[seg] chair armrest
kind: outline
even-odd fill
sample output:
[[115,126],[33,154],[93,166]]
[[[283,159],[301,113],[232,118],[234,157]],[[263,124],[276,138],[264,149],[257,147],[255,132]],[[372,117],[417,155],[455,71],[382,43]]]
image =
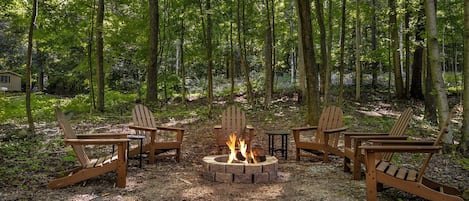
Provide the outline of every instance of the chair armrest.
[[291,129],[295,132],[296,131],[303,131],[312,130],[316,130],[317,128],[317,126],[309,126],[307,127],[299,127],[293,128]]
[[136,130],[151,131],[155,131],[158,129],[156,128],[150,127],[138,126],[134,125],[130,125],[129,128],[132,129]]
[[381,133],[377,132],[373,133],[369,132],[344,132],[342,133],[345,137],[360,136],[369,136],[384,135],[388,135],[388,133]]
[[126,143],[130,140],[128,139],[65,139],[64,142],[65,144],[74,145],[117,145],[122,143]]
[[340,127],[342,128],[337,128],[325,130],[323,131],[325,135],[326,134],[333,134],[339,132],[345,131],[347,128],[348,127]]
[[214,129],[221,129],[223,127],[220,125],[216,125],[215,124]]
[[395,136],[381,135],[377,135],[375,136],[351,136],[351,139],[358,141],[362,141],[377,140],[405,140],[409,137],[407,136]]
[[417,141],[399,140],[383,140],[379,139],[381,140],[369,140],[369,142],[378,143],[376,144],[388,146],[391,145],[433,145],[434,143],[434,141]]
[[79,139],[105,139],[120,138],[124,139],[127,138],[127,134],[123,134],[107,133],[98,133],[94,134],[80,134],[75,136]]
[[402,145],[396,145],[394,146],[359,146],[360,149],[364,149],[367,153],[372,152],[378,153],[379,152],[400,152],[419,153],[438,153],[441,148],[441,146],[428,146],[420,145],[422,146],[408,145],[410,146]]
[[161,130],[172,131],[183,131],[186,129],[174,127],[171,127],[157,126],[156,128]]
[[250,130],[254,130],[255,128],[251,125],[246,125],[246,129]]

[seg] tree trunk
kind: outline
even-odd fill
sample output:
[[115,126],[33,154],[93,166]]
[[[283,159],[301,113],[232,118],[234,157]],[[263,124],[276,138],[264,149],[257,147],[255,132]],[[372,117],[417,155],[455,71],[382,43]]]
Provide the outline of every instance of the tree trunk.
[[[246,51],[244,46],[245,42],[245,39],[241,37],[241,32],[243,32],[243,36],[244,36],[245,24],[246,26],[244,19],[245,18],[241,16],[241,13],[244,17],[244,1],[245,0],[238,0],[237,15],[238,35],[238,42],[240,53],[240,59],[242,68],[244,72],[245,83],[247,92],[247,98],[249,103],[252,104],[253,102],[252,86],[250,80],[249,74],[250,72],[248,64],[246,60]],[[242,14],[241,12],[240,8],[241,10],[242,8]],[[242,1],[242,6],[241,4],[240,6],[241,2]],[[241,23],[241,19],[242,17],[242,22]]]
[[329,0],[328,3],[328,31],[329,29],[327,36],[327,64],[325,86],[324,97],[324,103],[327,104],[329,96],[329,91],[331,79],[331,70],[333,69],[332,58],[332,52],[333,26],[333,20],[334,18],[332,13],[333,1]]
[[97,97],[97,107],[98,111],[103,112],[104,112],[104,61],[103,50],[104,46],[103,39],[103,32],[104,10],[104,0],[99,0],[98,3],[97,17],[96,26],[96,46],[97,74],[97,88],[98,92]]
[[422,21],[424,13],[423,6],[424,5],[420,5],[416,15],[417,19],[415,33],[415,41],[416,45],[414,53],[414,60],[412,64],[412,77],[410,91],[410,97],[421,100],[425,99],[424,98],[422,86],[422,81],[423,83],[422,76],[423,63],[424,53],[424,40],[422,36],[425,30],[424,23]]
[[180,61],[182,84],[182,102],[185,106],[187,109],[187,103],[186,80],[186,71],[184,61],[184,45],[185,39],[184,41],[185,26],[184,22],[185,18],[185,11],[186,7],[184,5],[182,12],[181,22],[180,49]]
[[405,85],[405,92],[404,90],[405,97],[409,97],[410,90],[410,86],[411,78],[410,80],[411,75],[410,70],[410,56],[411,58],[410,49],[409,39],[410,37],[409,27],[410,15],[409,0],[405,0],[405,28],[404,32],[405,34],[404,38],[405,56],[405,70],[406,74]]
[[[303,47],[303,39],[301,36],[303,35],[302,24],[298,22],[298,84],[299,88],[298,93],[298,102],[300,103],[304,102],[303,98],[306,93],[307,93],[306,84],[306,75],[303,52],[304,54]],[[297,1],[294,2],[297,4],[297,15],[300,16],[300,11],[298,8],[298,4],[296,3]]]
[[159,19],[159,11],[158,0],[149,0],[150,29],[149,44],[150,45],[149,52],[149,64],[147,68],[147,83],[146,98],[148,103],[156,104],[158,100],[157,82],[158,74],[158,41]]
[[[371,49],[373,53],[375,53],[377,49],[376,33],[377,26],[376,23],[377,19],[376,18],[376,0],[371,0],[371,13],[372,17],[371,28]],[[373,57],[371,68],[372,72],[372,88],[375,89],[377,88],[378,78],[378,70],[379,72],[378,66],[378,62],[375,60],[378,58]]]
[[361,54],[361,31],[360,12],[360,0],[356,0],[356,25],[355,29],[356,33],[356,45],[355,49],[356,53],[355,57],[356,61],[355,60],[356,68],[356,81],[355,100],[360,100],[361,94],[360,90],[361,80],[361,58],[360,60]]
[[[425,104],[424,118],[429,122],[436,124],[437,120],[435,98],[434,94],[432,93],[433,85],[431,74],[432,69],[430,67],[429,62],[430,64],[429,51],[427,47],[426,52],[424,58],[426,58],[425,62],[425,66],[424,64],[426,70],[425,75],[425,97],[424,106]],[[428,48],[428,43],[427,46]]]
[[345,68],[344,59],[345,33],[346,25],[345,27],[346,19],[346,0],[342,0],[342,7],[341,24],[340,43],[340,48],[339,75],[339,105],[342,105],[344,97],[343,98],[344,86],[344,70]]
[[442,76],[441,65],[439,61],[440,56],[439,52],[438,43],[437,33],[436,14],[435,4],[434,0],[425,0],[426,25],[426,29],[428,45],[429,53],[429,66],[431,70],[431,75],[433,86],[433,93],[435,93],[437,108],[439,124],[440,128],[446,119],[449,112],[446,90]]
[[38,10],[38,1],[34,0],[33,3],[32,15],[29,29],[28,38],[28,46],[26,58],[27,58],[26,62],[25,71],[25,81],[26,85],[25,87],[26,95],[25,99],[26,105],[26,110],[28,122],[28,131],[32,133],[34,133],[35,125],[34,127],[34,122],[31,109],[31,67],[32,59],[33,39],[33,35],[36,23],[36,21]]
[[92,107],[93,109],[97,109],[96,106],[94,88],[93,79],[93,75],[92,56],[92,47],[94,40],[93,42],[94,26],[94,16],[96,4],[96,1],[93,0],[92,6],[90,10],[91,14],[90,30],[89,34],[88,45],[88,59],[89,73],[90,85],[91,101]]
[[469,88],[469,0],[465,0],[464,3],[464,54],[463,52],[464,57],[464,61],[463,74],[464,78],[463,101],[463,114],[463,123],[461,139],[460,149],[466,153],[468,148],[469,142]]
[[396,91],[396,97],[399,98],[404,98],[405,96],[402,78],[401,66],[400,64],[399,45],[398,30],[397,21],[396,0],[388,0],[390,12],[389,15],[389,22],[391,31],[391,39],[392,63],[394,71],[394,80]]
[[270,20],[271,18],[269,3],[270,0],[265,0],[266,6],[266,12],[267,10],[266,17],[266,21],[265,42],[265,49],[264,54],[265,54],[264,58],[265,68],[265,101],[264,105],[266,108],[270,106],[272,98],[272,94],[273,84],[272,80],[273,75],[272,70],[272,29]]
[[301,30],[301,44],[303,52],[303,58],[306,74],[306,86],[307,90],[306,94],[307,98],[307,115],[306,120],[308,124],[313,125],[317,125],[319,117],[320,111],[320,104],[318,82],[318,71],[315,64],[316,64],[314,51],[313,44],[312,27],[311,20],[311,6],[309,1],[297,0],[297,4],[299,12],[299,22],[301,25],[302,32]]
[[[229,70],[230,86],[231,84],[230,91],[230,102],[234,102],[234,96],[235,84],[234,79],[235,61],[234,51],[233,40],[233,20],[234,19],[230,18],[230,33],[229,37],[230,45],[230,65]],[[231,0],[230,2],[230,16],[233,16],[233,12],[232,7],[233,7],[232,2]]]
[[327,89],[325,88],[326,84],[327,77],[326,72],[328,68],[327,58],[328,58],[327,54],[326,39],[326,32],[324,20],[323,4],[322,0],[315,0],[314,3],[315,1],[316,14],[319,27],[320,35],[320,43],[321,59],[320,78],[321,76],[320,83],[320,90],[324,96],[324,101],[327,105],[327,97],[325,96],[325,92]]
[[[208,88],[209,116],[211,116],[211,111],[213,100],[213,78],[212,71],[213,67],[212,54],[212,27],[211,12],[207,12],[207,39],[206,43],[208,68],[207,71]],[[206,11],[210,11],[211,9],[211,1],[207,0],[206,5]]]

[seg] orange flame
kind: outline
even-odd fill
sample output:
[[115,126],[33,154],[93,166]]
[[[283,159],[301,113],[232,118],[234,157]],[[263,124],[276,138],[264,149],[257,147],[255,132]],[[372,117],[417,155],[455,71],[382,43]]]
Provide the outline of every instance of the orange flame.
[[258,163],[257,162],[254,156],[254,154],[251,150],[248,154],[247,148],[248,150],[248,146],[244,139],[238,139],[239,151],[239,152],[244,158],[244,160],[239,160],[237,157],[238,152],[236,149],[237,139],[236,135],[233,133],[229,136],[229,140],[226,143],[229,149],[230,149],[230,153],[228,158],[227,163],[231,163],[234,161],[239,161],[245,163],[249,163],[250,159],[252,159],[254,163]]

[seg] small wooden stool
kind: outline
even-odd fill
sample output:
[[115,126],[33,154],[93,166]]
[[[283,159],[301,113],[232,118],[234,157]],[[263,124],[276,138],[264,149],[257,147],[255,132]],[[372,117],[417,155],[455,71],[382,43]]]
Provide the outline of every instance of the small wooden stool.
[[[288,136],[290,133],[290,131],[282,130],[274,130],[270,131],[265,131],[265,134],[267,134],[269,139],[269,145],[268,149],[271,156],[272,155],[273,157],[275,151],[280,151],[285,160],[288,158]],[[281,136],[281,148],[275,149],[274,143],[275,141],[275,136]]]

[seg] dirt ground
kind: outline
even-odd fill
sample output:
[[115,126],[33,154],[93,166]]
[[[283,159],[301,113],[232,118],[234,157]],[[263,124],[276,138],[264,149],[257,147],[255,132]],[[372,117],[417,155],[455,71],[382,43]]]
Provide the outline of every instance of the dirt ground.
[[[11,187],[0,188],[0,200],[92,200],[96,201],[107,200],[131,201],[136,200],[185,200],[189,201],[200,200],[236,200],[240,201],[247,200],[329,200],[333,201],[360,200],[366,200],[366,188],[364,179],[356,181],[351,179],[351,174],[342,172],[342,159],[334,156],[329,163],[325,163],[305,159],[300,161],[294,159],[294,147],[293,136],[289,137],[288,152],[288,160],[279,157],[279,176],[276,181],[265,184],[252,184],[220,183],[207,181],[202,176],[202,158],[207,155],[213,154],[215,144],[211,128],[219,122],[215,120],[201,120],[195,117],[191,120],[179,121],[167,121],[166,125],[182,127],[186,129],[183,142],[182,159],[179,163],[172,159],[161,159],[152,165],[144,163],[143,168],[138,168],[138,160],[130,159],[127,178],[127,185],[126,189],[115,188],[115,173],[109,173],[62,189],[50,190],[46,188],[47,183],[55,177],[51,174],[38,184],[27,191]],[[266,115],[247,112],[251,124],[256,125],[256,142],[267,150],[267,137],[264,133],[265,130],[284,130],[296,126],[302,126],[298,122],[302,122],[296,106],[286,106],[279,108],[274,108],[270,119],[266,120]],[[432,165],[428,168],[427,175],[431,177],[435,177],[450,185],[463,189],[469,189],[469,172],[465,170],[455,161],[448,157],[437,154],[432,161]],[[379,193],[379,200],[422,200],[407,193],[392,188]],[[124,123],[116,125],[73,125],[84,130],[90,126],[99,127],[104,131],[132,133],[132,131],[127,129],[128,123]],[[49,128],[50,135],[62,135],[57,128]],[[297,116],[298,119],[291,118]]]

